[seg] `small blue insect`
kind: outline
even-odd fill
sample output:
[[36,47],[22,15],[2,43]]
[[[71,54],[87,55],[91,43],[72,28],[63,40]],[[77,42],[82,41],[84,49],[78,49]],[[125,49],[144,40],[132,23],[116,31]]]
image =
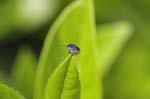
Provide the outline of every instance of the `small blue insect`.
[[73,55],[78,55],[80,52],[80,48],[73,44],[68,44],[67,47],[69,53]]

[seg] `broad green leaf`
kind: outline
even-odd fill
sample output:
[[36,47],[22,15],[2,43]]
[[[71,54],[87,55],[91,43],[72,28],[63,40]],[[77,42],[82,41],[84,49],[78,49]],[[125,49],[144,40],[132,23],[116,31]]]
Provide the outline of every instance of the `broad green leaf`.
[[33,98],[33,89],[35,74],[36,59],[32,51],[27,47],[22,47],[19,51],[17,56],[13,67],[11,73],[12,80],[15,88],[19,90],[22,94],[28,98]]
[[0,84],[0,99],[26,99],[22,96],[16,91],[11,88],[10,88],[7,86],[3,84]]
[[48,81],[48,83],[46,89],[45,95],[45,99],[52,99],[50,98],[57,99],[79,99],[80,95],[80,86],[78,74],[76,67],[75,58],[74,56],[73,58],[69,55],[63,62],[63,63],[59,65],[56,69],[56,70],[51,76]]
[[121,50],[129,39],[131,37],[132,33],[132,28],[133,28],[131,24],[128,22],[127,22],[123,21],[125,22],[120,22],[103,25],[100,25],[97,30],[98,34],[98,38],[99,54],[99,61],[101,62],[100,66],[101,66],[100,68],[102,75],[106,75],[105,74],[110,67],[111,65],[115,60],[119,54]]
[[41,99],[45,96],[44,95],[43,91],[45,90],[45,86],[49,76],[50,76],[55,69],[60,63],[64,57],[68,55],[66,48],[66,46],[60,46],[63,44],[67,45],[67,44],[71,43],[75,44],[81,48],[81,53],[78,57],[77,62],[79,64],[77,64],[79,71],[80,80],[82,89],[81,92],[81,99],[89,99],[93,98],[96,99],[100,99],[101,95],[101,85],[99,81],[99,74],[98,76],[99,71],[98,68],[99,64],[97,52],[98,52],[96,44],[95,23],[94,24],[93,4],[92,0],[84,0],[78,1],[74,2],[66,8],[64,10],[53,25],[46,38],[39,62],[38,67],[36,78],[35,89],[35,99]]

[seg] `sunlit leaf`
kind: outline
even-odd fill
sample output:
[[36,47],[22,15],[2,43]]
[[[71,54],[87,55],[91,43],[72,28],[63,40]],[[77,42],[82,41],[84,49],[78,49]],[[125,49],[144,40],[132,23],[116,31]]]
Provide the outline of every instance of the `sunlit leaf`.
[[73,57],[70,63],[70,65],[68,69],[67,75],[65,81],[63,90],[62,95],[62,99],[80,99],[80,95],[81,87],[79,79],[79,73],[77,69],[77,68],[76,64],[77,66],[76,59],[77,58]]
[[[93,9],[93,5],[92,0],[78,1],[74,2],[65,9],[53,25],[46,38],[39,62],[38,67],[36,78],[35,91],[35,98],[38,99],[42,99],[43,96],[44,98],[43,92],[45,88],[45,86],[49,76],[52,74],[55,69],[60,63],[64,57],[68,55],[67,49],[66,51],[66,45],[71,43],[75,44],[81,48],[81,54],[79,55],[77,60],[81,85],[82,88],[81,93],[81,99],[89,99],[93,98],[96,99],[100,99],[101,95],[101,84],[99,81],[99,74],[98,76],[99,71],[98,69],[99,63],[97,53],[98,52],[96,44],[96,38],[94,18]],[[65,45],[65,46],[61,46],[61,45]]]
[[79,99],[80,95],[80,88],[79,77],[78,72],[76,68],[75,57],[68,56],[63,62],[63,63],[58,66],[56,70],[51,76],[48,81],[48,83],[46,89],[45,98],[48,99],[52,99],[50,98],[57,99]]

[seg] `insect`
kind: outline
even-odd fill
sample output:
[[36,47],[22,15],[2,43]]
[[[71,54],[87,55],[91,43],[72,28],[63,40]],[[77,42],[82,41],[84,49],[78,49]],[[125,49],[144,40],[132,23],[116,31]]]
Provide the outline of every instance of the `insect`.
[[80,52],[80,48],[73,44],[68,44],[67,47],[69,53],[73,55],[78,55]]

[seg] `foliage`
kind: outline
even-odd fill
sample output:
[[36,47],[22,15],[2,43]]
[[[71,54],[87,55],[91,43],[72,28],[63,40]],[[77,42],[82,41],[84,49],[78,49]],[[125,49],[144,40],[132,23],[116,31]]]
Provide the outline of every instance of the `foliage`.
[[[141,9],[141,12],[135,11],[135,9],[138,4],[149,8],[145,0],[133,0],[132,3],[136,2],[132,8],[129,1],[117,0],[112,1],[104,0],[75,0],[77,1],[69,0],[56,0],[50,3],[48,0],[39,0],[37,3],[36,0],[28,0],[20,2],[15,0],[8,3],[0,1],[2,15],[0,15],[0,21],[3,20],[0,24],[0,40],[16,36],[24,37],[16,32],[12,32],[18,28],[25,33],[35,31],[41,32],[36,28],[41,28],[44,24],[49,23],[48,27],[52,21],[51,19],[59,11],[61,11],[60,15],[55,19],[48,32],[45,38],[39,59],[36,62],[36,58],[31,48],[26,46],[21,48],[18,52],[12,68],[10,70],[10,74],[0,69],[0,99],[22,99],[25,97],[31,99],[98,99],[124,98],[128,97],[133,98],[137,98],[150,97],[149,92],[150,91],[149,84],[149,55],[149,34],[146,32],[149,31],[149,24],[146,17],[141,16],[140,13],[146,14],[147,10]],[[68,53],[66,46],[69,44],[75,44],[81,49],[81,53],[75,56]],[[133,24],[137,29],[137,33],[133,35]],[[56,5],[60,5],[58,8],[53,6]],[[12,36],[11,32],[17,34]],[[73,2],[71,4],[67,5],[69,2]],[[39,4],[39,7],[33,5]],[[125,18],[129,21],[124,21]],[[48,7],[53,4],[51,8]],[[10,12],[8,11],[13,7]],[[18,89],[18,92],[14,91]],[[7,20],[7,22],[3,21]]]

